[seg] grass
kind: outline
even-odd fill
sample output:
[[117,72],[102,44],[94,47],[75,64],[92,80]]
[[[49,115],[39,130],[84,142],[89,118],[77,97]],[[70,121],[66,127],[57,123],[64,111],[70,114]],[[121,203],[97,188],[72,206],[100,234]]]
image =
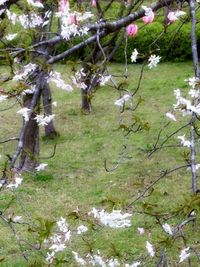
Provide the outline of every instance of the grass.
[[[126,259],[130,263],[139,257],[145,250],[145,244],[146,240],[158,245],[158,252],[162,242],[166,242],[168,236],[161,230],[153,213],[166,213],[180,209],[181,205],[185,208],[169,221],[173,226],[180,222],[193,207],[191,203],[191,178],[189,172],[181,171],[168,176],[155,186],[150,196],[139,202],[127,211],[133,213],[131,228],[116,230],[95,226],[95,232],[88,220],[87,212],[93,207],[106,210],[119,209],[125,209],[130,202],[150,183],[158,176],[161,170],[180,165],[183,159],[183,149],[164,150],[159,152],[149,159],[144,151],[149,145],[155,142],[158,131],[167,121],[164,114],[170,109],[175,101],[172,91],[178,87],[187,90],[184,78],[193,77],[192,63],[186,63],[162,64],[157,68],[150,70],[146,69],[139,93],[143,100],[142,104],[134,114],[150,124],[150,130],[132,134],[125,139],[118,127],[119,117],[118,109],[113,103],[119,97],[118,93],[107,85],[96,92],[93,99],[93,112],[89,115],[82,115],[80,109],[80,93],[77,89],[70,93],[52,87],[54,101],[58,102],[58,107],[53,109],[56,116],[55,125],[60,135],[56,140],[46,140],[42,138],[43,130],[41,130],[41,162],[48,163],[48,169],[36,175],[24,175],[24,182],[16,191],[16,196],[7,212],[22,216],[27,220],[34,217],[34,222],[38,223],[37,219],[42,218],[54,222],[61,216],[66,217],[73,227],[84,223],[91,229],[85,235],[87,244],[80,238],[74,238],[71,244],[72,249],[85,256],[89,251],[89,244],[92,244],[94,251],[100,250],[105,257],[118,256]],[[3,256],[2,266],[45,266],[40,253],[30,253],[31,263],[26,263],[20,255],[19,248],[9,228],[2,221],[0,231],[0,260]],[[20,107],[15,106],[10,110],[1,112],[1,139],[18,135],[21,123],[15,113]],[[130,80],[128,87],[131,91],[135,88],[141,69],[141,65],[129,65],[128,69]],[[178,253],[183,246],[182,242],[177,241],[176,246],[167,248],[171,266],[178,266]],[[15,142],[0,145],[1,162],[2,166],[6,154],[12,155],[15,147]],[[124,141],[128,146],[123,160],[115,171],[106,173],[103,160],[107,159],[107,167],[111,169],[117,165]],[[34,243],[37,238],[37,233],[28,232],[18,227],[19,235],[24,239]],[[10,193],[1,193],[1,211],[11,199]],[[57,65],[56,69],[66,76],[70,76],[70,66]],[[126,124],[130,124],[133,114],[127,110],[122,115],[122,119]],[[76,266],[68,249],[65,255],[68,262],[62,266]],[[112,73],[120,74],[124,66],[115,64],[110,66]],[[189,242],[198,242],[198,229],[196,236],[191,236],[191,226],[187,226],[186,231],[190,235]],[[55,156],[50,159],[42,159],[51,154],[55,143],[57,147]],[[175,123],[171,123],[168,129],[164,131],[164,136],[177,127]],[[72,215],[75,209],[80,210],[80,216],[76,221]],[[144,227],[146,231],[145,235],[139,235],[136,227]],[[154,266],[155,260],[150,259],[146,266]],[[1,102],[1,106],[8,105]]]

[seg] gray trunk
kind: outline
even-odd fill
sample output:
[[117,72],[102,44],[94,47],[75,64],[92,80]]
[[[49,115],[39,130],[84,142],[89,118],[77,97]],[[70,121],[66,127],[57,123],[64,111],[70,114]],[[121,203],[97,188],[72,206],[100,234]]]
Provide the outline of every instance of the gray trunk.
[[[51,92],[48,84],[46,82],[43,87],[42,93],[43,103],[44,111],[45,115],[52,115],[52,101]],[[45,126],[45,136],[51,139],[53,139],[58,135],[56,131],[52,120],[48,125]]]
[[[28,126],[25,131],[23,146],[20,158],[19,166],[19,170],[22,171],[34,171],[35,167],[38,165],[39,149],[39,127],[35,119],[34,120],[35,115],[34,112],[33,112],[29,119]],[[29,108],[31,103],[32,97],[32,95],[26,95],[24,98],[24,107],[25,107]],[[38,114],[39,106],[39,100],[38,98],[37,104],[35,108],[35,110]]]

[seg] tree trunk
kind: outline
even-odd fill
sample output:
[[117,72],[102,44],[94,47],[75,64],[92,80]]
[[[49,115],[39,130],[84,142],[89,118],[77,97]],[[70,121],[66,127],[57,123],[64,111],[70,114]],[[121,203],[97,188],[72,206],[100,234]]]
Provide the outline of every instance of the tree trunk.
[[87,90],[81,90],[82,104],[81,108],[84,115],[85,114],[90,114],[92,110],[91,101],[91,100],[90,96]]
[[[28,122],[28,126],[26,128],[24,136],[22,152],[21,153],[19,165],[19,170],[22,171],[33,171],[38,164],[39,150],[39,127],[35,119],[35,113],[33,112],[30,117]],[[24,98],[24,107],[25,107],[29,108],[31,103],[32,97],[32,95],[26,95]],[[38,114],[39,108],[39,101],[40,97],[39,97],[36,105],[35,110]]]
[[[51,93],[48,83],[47,85],[46,81],[43,87],[42,93],[43,103],[44,111],[45,115],[52,115],[52,100]],[[53,122],[53,120],[47,125],[45,125],[45,136],[51,139],[54,139],[58,134],[55,129]]]

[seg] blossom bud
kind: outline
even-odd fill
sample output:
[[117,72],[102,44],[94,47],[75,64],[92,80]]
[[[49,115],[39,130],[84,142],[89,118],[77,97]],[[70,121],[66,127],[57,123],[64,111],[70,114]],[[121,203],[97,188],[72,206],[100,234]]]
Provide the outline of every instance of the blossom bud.
[[167,16],[169,23],[172,23],[176,21],[177,19],[175,15],[175,12],[171,11],[170,11]]
[[127,26],[126,29],[127,35],[130,36],[134,37],[137,33],[138,31],[138,26],[135,24],[131,24]]
[[148,15],[143,17],[142,19],[145,24],[149,24],[153,22],[155,14],[154,16],[154,12],[152,12]]
[[92,0],[92,6],[95,7],[97,6],[96,0]]

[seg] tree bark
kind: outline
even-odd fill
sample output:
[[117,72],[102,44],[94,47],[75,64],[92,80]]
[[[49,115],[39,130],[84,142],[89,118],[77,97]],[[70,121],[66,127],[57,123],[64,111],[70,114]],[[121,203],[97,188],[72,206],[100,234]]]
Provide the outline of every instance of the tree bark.
[[92,109],[91,102],[91,98],[89,93],[88,90],[83,90],[82,88],[81,93],[82,105],[81,107],[82,111],[84,114],[88,114],[91,113]]
[[[43,103],[44,111],[45,115],[52,115],[52,99],[51,92],[49,86],[47,82],[45,82],[43,88],[42,93]],[[53,120],[47,125],[45,125],[45,136],[51,139],[54,139],[58,134],[55,129],[53,122]]]
[[[19,165],[19,171],[33,171],[38,164],[39,150],[39,127],[35,119],[35,112],[39,113],[39,101],[40,97],[39,95],[34,111],[30,116],[28,123],[28,125],[25,130],[23,142],[22,152],[21,153]],[[30,108],[32,97],[32,95],[26,95],[24,98],[24,107]]]

